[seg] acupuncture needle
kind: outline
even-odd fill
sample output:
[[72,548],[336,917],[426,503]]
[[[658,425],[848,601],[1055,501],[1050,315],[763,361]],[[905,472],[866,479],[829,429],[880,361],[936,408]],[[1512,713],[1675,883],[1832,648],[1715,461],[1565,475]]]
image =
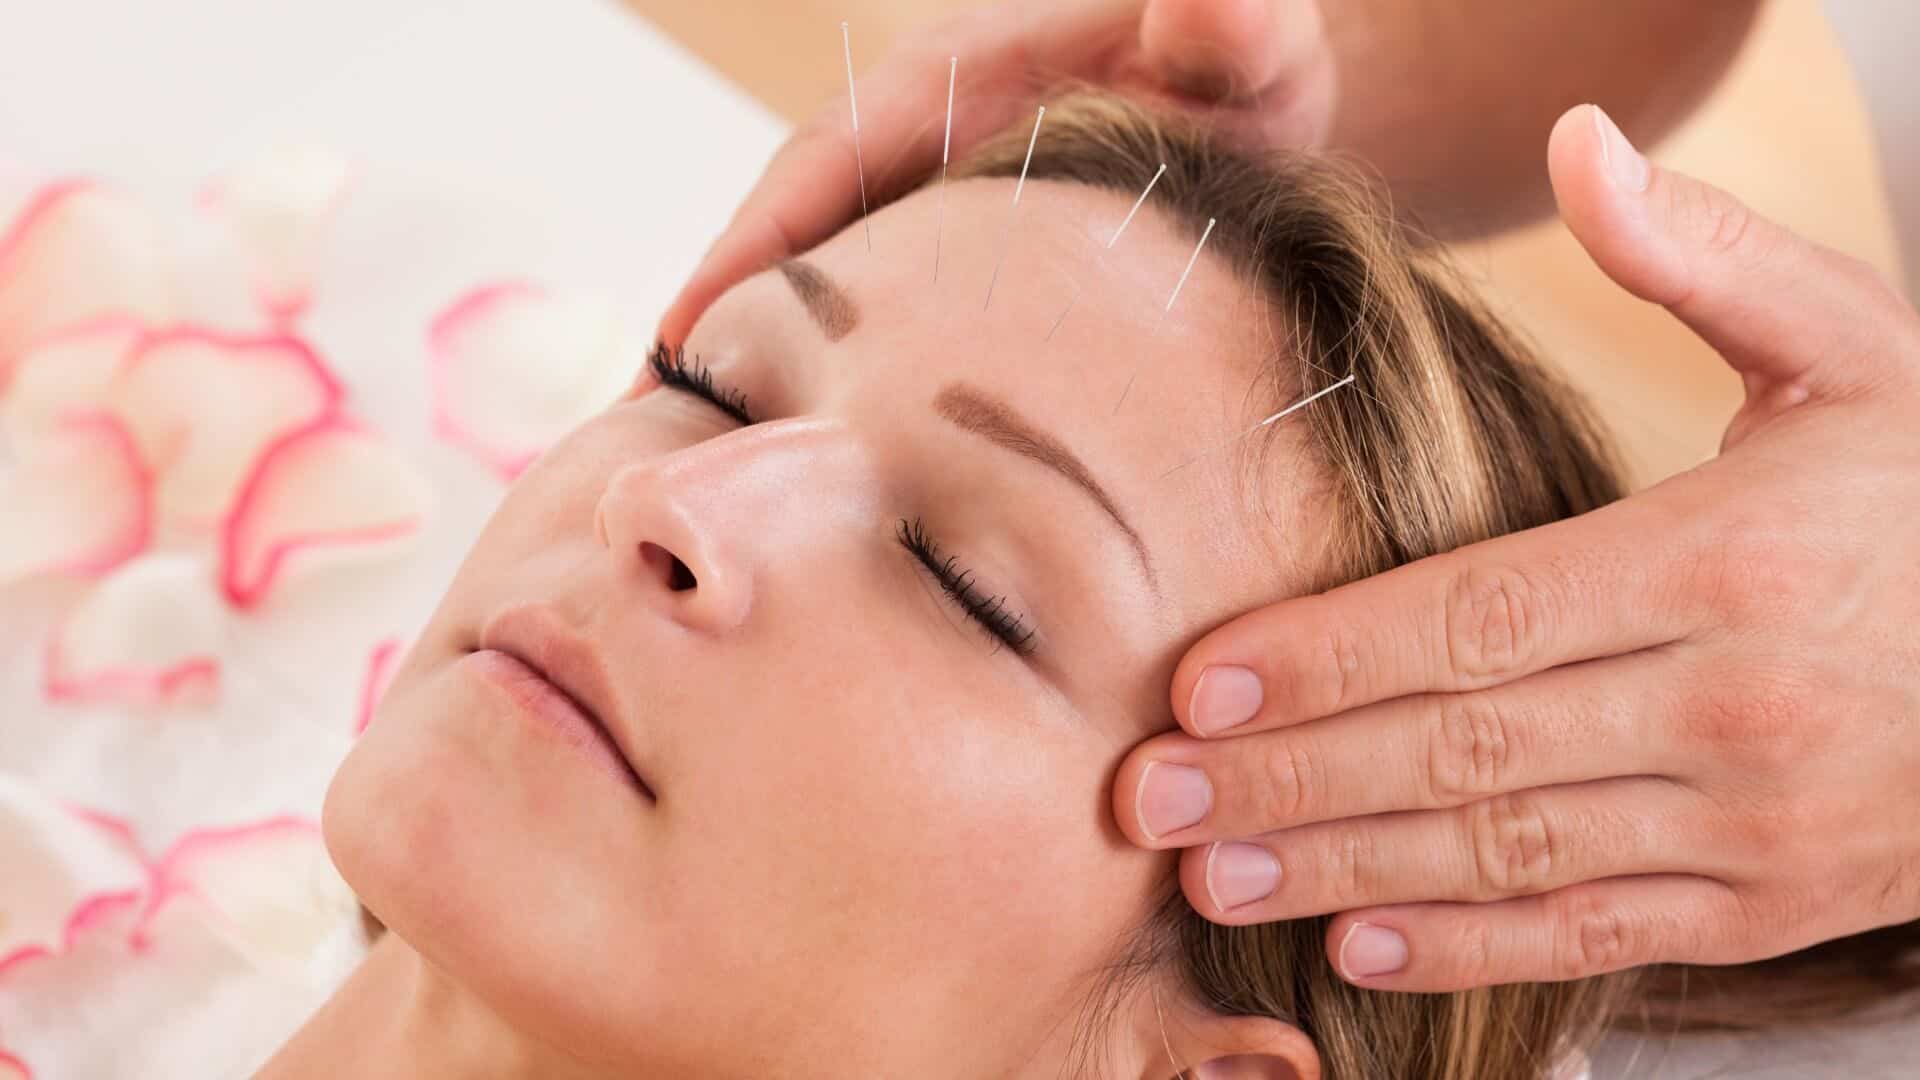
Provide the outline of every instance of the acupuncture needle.
[[843,37],[843,52],[845,60],[853,136],[859,180],[863,224],[867,249],[871,252],[871,236],[866,189],[864,182],[864,165],[861,151],[858,116],[851,56],[848,22],[842,21],[840,25]]
[[[1101,251],[1091,272],[1097,275],[1103,267],[1107,254],[1111,251],[1167,168],[1166,163],[1161,163],[1158,169]],[[1042,342],[1050,341],[1079,298],[1084,288],[1084,278],[1076,284],[1075,290],[1068,302],[1054,321]]]
[[1298,401],[1262,420],[1245,431],[1194,457],[1177,465],[1161,474],[1162,479],[1241,441],[1263,428],[1275,423],[1294,412],[1303,408],[1343,387],[1355,382],[1356,377],[1351,374]]
[[992,272],[983,311],[990,305],[997,277],[1010,245],[1012,229],[1017,217],[1018,206],[1027,176],[1039,132],[1046,110],[1045,106],[1040,106],[1037,111],[1036,120],[1013,196],[1008,218],[1004,228],[999,253]]
[[[1166,319],[1189,277],[1217,222],[1215,218],[1210,218],[1186,265],[1156,321],[1151,337],[1158,337]],[[1140,366],[1136,365],[1125,386],[1122,393],[1113,410],[1114,416],[1118,413],[1139,373]]]
[[944,199],[947,180],[951,141],[955,78],[957,73],[957,56],[952,56],[950,62],[945,131],[939,189],[933,275],[933,279],[937,284],[944,222]]

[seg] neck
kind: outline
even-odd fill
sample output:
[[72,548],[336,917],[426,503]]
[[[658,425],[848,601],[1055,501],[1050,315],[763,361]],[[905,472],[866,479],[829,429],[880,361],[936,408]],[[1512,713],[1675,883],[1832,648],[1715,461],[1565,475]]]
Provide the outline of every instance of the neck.
[[256,1075],[255,1080],[305,1080],[346,1076],[375,1080],[429,1077],[459,1080],[464,1078],[587,1077],[587,1068],[513,1030],[472,993],[446,975],[393,933],[388,931],[349,978]]

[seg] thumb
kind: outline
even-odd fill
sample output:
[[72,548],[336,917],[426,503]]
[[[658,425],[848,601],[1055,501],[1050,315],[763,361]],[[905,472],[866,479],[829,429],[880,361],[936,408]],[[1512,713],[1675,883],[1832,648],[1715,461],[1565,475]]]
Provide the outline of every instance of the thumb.
[[1218,101],[1253,97],[1269,89],[1318,57],[1325,47],[1324,25],[1316,0],[1147,0],[1140,19],[1140,49],[1154,74],[1172,86],[1200,98]]
[[1585,104],[1563,115],[1551,134],[1548,156],[1552,183],[1563,220],[1604,273],[1633,294],[1668,308],[1746,378],[1750,401],[1759,392],[1787,404],[1800,400],[1846,396],[1883,380],[1900,361],[1892,330],[1902,325],[1904,303],[1869,265],[1811,242],[1757,214],[1725,191],[1647,162],[1599,107]]

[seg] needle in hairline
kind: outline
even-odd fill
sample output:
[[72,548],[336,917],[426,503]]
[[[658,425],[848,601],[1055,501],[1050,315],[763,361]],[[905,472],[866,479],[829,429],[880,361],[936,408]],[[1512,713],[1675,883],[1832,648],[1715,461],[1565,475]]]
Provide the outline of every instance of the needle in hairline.
[[1017,217],[1018,206],[1045,111],[1045,106],[1040,106],[1037,111],[1036,120],[1013,196],[1008,218],[1004,229],[999,253],[991,275],[983,311],[990,305],[997,277],[1011,241],[1011,232]]
[[867,249],[871,252],[871,232],[868,217],[868,205],[864,179],[864,166],[860,145],[858,115],[851,56],[848,22],[843,20],[840,24],[843,37],[843,48],[849,92],[849,101],[862,208],[862,220]]
[[[1216,218],[1210,218],[1184,269],[1157,319],[1152,336],[1157,337],[1166,319],[1183,288],[1217,222]],[[1114,408],[1114,416],[1118,413],[1139,373],[1137,365],[1129,378]]]
[[1269,416],[1240,434],[1197,456],[1181,463],[1161,474],[1162,479],[1182,469],[1246,438],[1262,428],[1270,425],[1347,385],[1354,383],[1357,376],[1351,374]]
[[[1103,266],[1107,254],[1111,251],[1167,168],[1163,162],[1098,255],[1092,272],[1097,274]],[[1084,289],[1084,278],[1077,285],[1068,302],[1056,318],[1043,339],[1043,343],[1051,339],[1075,304]]]
[[941,240],[944,222],[944,196],[947,179],[951,140],[955,77],[957,73],[957,55],[950,58],[950,65],[945,132],[943,148],[936,230],[936,245],[934,257],[933,279],[937,284],[941,249]]

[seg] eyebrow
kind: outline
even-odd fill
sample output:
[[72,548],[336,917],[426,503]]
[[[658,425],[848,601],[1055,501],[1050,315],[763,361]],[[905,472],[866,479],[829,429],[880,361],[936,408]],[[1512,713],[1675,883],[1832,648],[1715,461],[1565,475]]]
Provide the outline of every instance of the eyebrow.
[[859,312],[850,295],[816,266],[800,258],[788,258],[776,266],[829,342],[840,341],[858,325]]
[[1150,583],[1157,592],[1158,586],[1145,545],[1135,529],[1081,461],[1064,444],[1024,419],[1010,405],[963,383],[948,384],[934,399],[934,412],[963,430],[981,437],[1054,470],[1086,492],[1126,535]]

